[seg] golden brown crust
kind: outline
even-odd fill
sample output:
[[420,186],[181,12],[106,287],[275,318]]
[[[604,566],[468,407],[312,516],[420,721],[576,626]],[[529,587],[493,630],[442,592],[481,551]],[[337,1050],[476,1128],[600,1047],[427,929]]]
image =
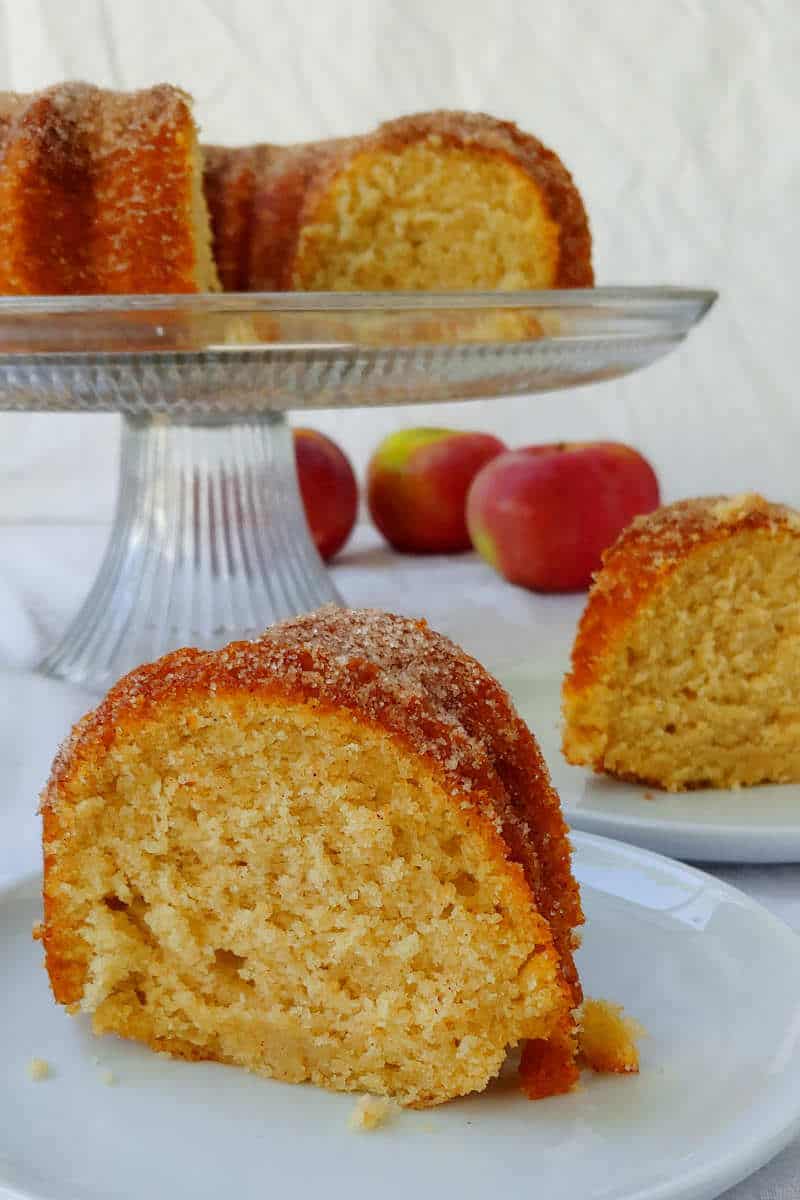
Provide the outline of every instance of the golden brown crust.
[[0,94],[0,294],[180,293],[197,291],[198,257],[192,215],[192,158],[196,140],[188,95],[165,84],[133,93],[110,92],[82,83],[64,83],[32,95]]
[[[330,606],[316,613],[276,625],[257,641],[234,643],[220,651],[179,650],[128,675],[113,688],[103,703],[79,723],[58,756],[43,797],[44,841],[46,851],[68,831],[69,805],[60,802],[71,777],[113,742],[120,727],[146,719],[167,702],[184,702],[199,694],[276,696],[346,710],[388,732],[430,763],[444,778],[468,820],[471,809],[483,825],[487,816],[496,831],[496,853],[519,864],[525,874],[519,885],[532,889],[539,910],[548,922],[574,1004],[582,997],[572,955],[572,929],[582,922],[579,893],[571,871],[570,850],[560,804],[535,741],[500,685],[473,659],[421,622],[369,610],[353,611]],[[57,928],[51,917],[55,900],[45,883],[45,940],[49,968],[58,1000],[72,1004],[80,995],[73,961],[69,979],[63,979]]]
[[206,192],[215,236],[215,248],[225,289],[293,291],[303,284],[298,275],[297,252],[302,229],[325,198],[333,181],[359,154],[400,149],[433,137],[445,145],[468,149],[478,154],[504,157],[524,171],[536,186],[547,212],[559,229],[559,257],[553,287],[592,286],[591,239],[587,217],[579,192],[560,159],[533,136],[485,114],[441,111],[410,116],[383,124],[375,132],[358,137],[284,147],[266,145],[229,150],[212,146],[207,152]]
[[332,139],[327,141],[285,146],[265,144],[234,148],[210,146],[204,148],[204,186],[212,227],[215,256],[223,288],[229,291],[289,291],[288,264],[298,237],[305,195],[311,180],[327,160],[356,139]]
[[680,501],[635,519],[603,556],[603,565],[592,586],[573,647],[571,670],[564,681],[564,699],[570,700],[587,693],[601,678],[614,649],[641,607],[693,551],[734,536],[745,530],[788,531],[800,537],[800,515],[788,507],[768,502],[755,493],[733,497],[714,496]]
[[529,1039],[523,1047],[519,1067],[519,1081],[522,1090],[531,1101],[573,1090],[579,1079],[579,1070],[576,1060],[574,1033],[566,1029],[561,1036],[548,1039]]
[[247,291],[248,272],[247,253],[254,176],[253,163],[255,148],[230,149],[217,146],[205,146],[203,153],[204,173],[203,186],[211,224],[214,256],[223,291]]
[[[195,137],[188,95],[166,84],[135,93],[110,92],[81,83],[64,83],[32,95],[0,94],[0,294],[170,293],[198,291],[197,251],[191,217],[192,202],[189,160]],[[569,173],[554,153],[510,123],[484,115],[443,111],[400,118],[365,136],[282,147],[265,145],[232,149],[208,147],[204,181],[220,277],[225,290],[292,290],[304,285],[297,264],[301,233],[338,175],[360,153],[397,150],[429,138],[482,155],[505,157],[528,175],[558,231],[558,258],[553,287],[591,286],[591,240],[584,207]]]

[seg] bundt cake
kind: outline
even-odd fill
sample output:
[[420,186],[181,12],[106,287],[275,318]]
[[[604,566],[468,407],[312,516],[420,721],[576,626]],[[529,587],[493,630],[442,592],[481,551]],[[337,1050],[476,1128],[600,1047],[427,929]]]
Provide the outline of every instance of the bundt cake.
[[526,1040],[522,1077],[531,1095],[567,1090],[576,1080],[575,1011],[582,995],[573,960],[574,927],[583,921],[564,820],[537,745],[501,687],[472,659],[418,620],[331,606],[215,652],[182,649],[132,672],[78,725],[57,758],[43,798],[45,879],[43,939],[54,998],[74,1012],[92,1013],[95,1032],[112,1031],[181,1057],[229,1062],[278,1079],[386,1095],[405,1105],[428,1106],[482,1088],[498,1072],[508,1049]]
[[800,513],[752,494],[682,501],[635,520],[605,555],[581,619],[563,692],[563,751],[569,762],[674,791],[705,786],[727,788],[756,783],[800,781]]
[[568,171],[554,153],[514,125],[479,113],[435,112],[394,120],[365,136],[291,147],[260,146],[235,149],[211,147],[206,150],[205,188],[213,226],[215,251],[224,288],[233,290],[371,291],[375,290],[520,289],[590,286],[593,281],[590,232],[582,200]]
[[[514,289],[587,286],[593,284],[590,235],[582,198],[557,155],[515,126],[481,114],[435,112],[392,121],[365,136],[284,147],[206,148],[203,168],[188,95],[166,84],[129,94],[78,83],[64,83],[30,95],[0,93],[0,294],[160,293],[217,290],[252,291]],[[208,210],[213,228],[215,265],[210,246]]]
[[0,93],[0,294],[178,293],[217,290],[219,285],[211,251],[209,223],[202,188],[202,167],[188,95],[166,84],[133,93],[112,92],[81,83],[65,83],[31,95]]

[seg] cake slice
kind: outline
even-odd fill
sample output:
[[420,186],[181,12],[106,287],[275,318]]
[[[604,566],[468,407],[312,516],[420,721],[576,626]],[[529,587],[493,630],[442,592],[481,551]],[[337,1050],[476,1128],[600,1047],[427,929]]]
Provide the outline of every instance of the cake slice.
[[564,755],[572,763],[674,791],[705,786],[723,788],[800,779],[800,513],[752,494],[738,496],[682,501],[635,520],[607,553],[589,595],[573,649],[571,670],[563,687]]
[[389,1096],[406,1105],[427,1106],[482,1088],[499,1072],[508,1048],[528,1041],[527,1078],[536,1075],[536,1095],[566,1090],[576,1081],[575,1011],[582,995],[573,959],[573,928],[583,920],[564,821],[536,743],[503,690],[477,663],[422,623],[377,612],[330,608],[274,626],[262,638],[211,652],[184,649],[131,673],[77,727],[56,760],[43,800],[45,873],[43,942],[54,998],[74,1012],[90,1013],[97,1033],[114,1032],[178,1056],[232,1063],[278,1079]]
[[476,113],[432,112],[388,122],[366,136],[288,147],[209,148],[206,186],[223,286],[240,290],[380,291],[385,290],[501,290],[592,286],[591,235],[581,195],[557,154],[512,124]]
[[81,83],[65,83],[31,95],[0,93],[0,294],[179,293],[218,290],[219,283],[211,251],[211,235],[202,186],[202,164],[189,96],[168,84],[130,93],[108,91]]

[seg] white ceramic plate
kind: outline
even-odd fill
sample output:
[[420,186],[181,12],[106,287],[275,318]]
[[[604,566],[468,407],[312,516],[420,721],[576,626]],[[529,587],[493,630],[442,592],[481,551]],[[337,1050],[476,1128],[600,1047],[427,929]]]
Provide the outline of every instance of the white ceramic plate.
[[520,712],[537,737],[562,800],[565,814],[573,828],[612,837],[667,855],[695,862],[780,863],[800,862],[800,785],[774,785],[734,790],[700,790],[675,794],[594,774],[566,763],[561,753],[560,708],[560,682],[550,677],[536,678],[514,669],[501,672],[502,681],[512,694]]
[[[642,1073],[636,1078],[585,1077],[582,1091],[531,1105],[508,1080],[479,1096],[425,1112],[402,1112],[373,1134],[353,1134],[346,1127],[354,1098],[266,1081],[220,1065],[174,1062],[113,1038],[94,1040],[83,1018],[72,1018],[52,1004],[30,929],[39,912],[37,878],[0,892],[0,947],[4,986],[0,991],[0,1196],[77,1200],[165,1200],[183,1196],[206,1200],[322,1195],[356,1200],[458,1195],[463,1200],[497,1194],[544,1197],[550,1200],[701,1200],[718,1194],[772,1157],[800,1128],[800,939],[747,897],[697,871],[628,846],[578,834],[576,865],[588,920],[579,964],[588,994],[620,1000],[650,1031],[642,1046]],[[53,1077],[33,1083],[25,1070],[32,1055],[52,1063]],[[110,1068],[117,1082],[108,1087],[100,1076]]]

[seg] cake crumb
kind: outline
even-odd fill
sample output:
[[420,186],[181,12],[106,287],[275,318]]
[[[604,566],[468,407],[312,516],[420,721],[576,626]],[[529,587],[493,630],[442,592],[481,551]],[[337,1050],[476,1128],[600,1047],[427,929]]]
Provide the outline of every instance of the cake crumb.
[[109,1086],[115,1085],[116,1077],[111,1069],[106,1069],[100,1074],[101,1081],[104,1085]]
[[29,1077],[34,1081],[40,1081],[49,1077],[51,1073],[50,1066],[47,1060],[39,1057],[34,1057],[29,1061],[27,1070]]
[[367,1094],[360,1097],[350,1114],[349,1123],[350,1129],[356,1131],[371,1131],[383,1124],[390,1116],[396,1107],[393,1102],[385,1098],[372,1096]]
[[44,926],[42,921],[36,921],[32,928],[32,939],[35,941],[41,941],[44,936]]
[[716,519],[723,523],[730,523],[740,520],[752,512],[766,511],[767,502],[758,493],[746,492],[730,496],[721,497],[711,506],[711,512]]
[[581,1008],[578,1038],[580,1055],[583,1063],[596,1073],[639,1073],[639,1058],[637,1042],[646,1032],[638,1022],[624,1014],[623,1007],[607,1001],[586,998]]

